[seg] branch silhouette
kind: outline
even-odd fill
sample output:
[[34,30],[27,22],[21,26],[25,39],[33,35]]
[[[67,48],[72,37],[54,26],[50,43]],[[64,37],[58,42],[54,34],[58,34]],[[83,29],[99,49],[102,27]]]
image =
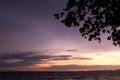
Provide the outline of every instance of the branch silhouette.
[[102,40],[101,34],[108,34],[107,39],[107,40],[111,40],[113,41],[113,45],[117,46],[118,44],[120,47],[120,0],[68,0],[66,6],[61,12],[57,13],[54,14],[55,19],[57,19],[61,21],[65,26],[70,27],[79,27],[79,29],[81,36],[88,39],[89,41],[94,40],[98,40],[98,42],[101,42]]

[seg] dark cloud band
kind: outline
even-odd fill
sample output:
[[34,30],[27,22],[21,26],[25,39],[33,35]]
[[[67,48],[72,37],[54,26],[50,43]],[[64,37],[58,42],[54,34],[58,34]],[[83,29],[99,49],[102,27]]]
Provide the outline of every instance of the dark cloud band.
[[71,55],[59,55],[55,56],[49,55],[43,55],[44,53],[42,55],[42,52],[39,56],[37,53],[38,52],[17,52],[15,53],[9,53],[1,54],[0,57],[0,67],[10,67],[25,66],[30,66],[36,64],[41,64],[47,62],[51,60],[53,61],[56,60],[54,61],[63,60],[90,60],[93,58],[78,57],[74,57]]

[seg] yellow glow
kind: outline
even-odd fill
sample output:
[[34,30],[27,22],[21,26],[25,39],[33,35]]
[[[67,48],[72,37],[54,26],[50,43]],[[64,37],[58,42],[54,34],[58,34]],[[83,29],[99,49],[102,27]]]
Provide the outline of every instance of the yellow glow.
[[119,63],[120,57],[120,53],[118,52],[109,52],[107,53],[92,54],[78,54],[80,55],[76,54],[78,55],[73,54],[74,58],[75,56],[79,57],[77,56],[81,57],[85,57],[92,58],[91,60],[83,60],[85,59],[81,60],[83,59],[79,60],[56,60],[58,61],[52,60],[48,62],[50,63],[41,64],[37,64],[31,67],[32,68],[36,69],[40,69],[48,67],[52,67],[50,66],[55,65],[59,66],[66,65],[87,65],[85,66],[89,65],[87,66],[92,65],[120,65],[120,61]]
[[[81,59],[73,60],[50,60],[46,63],[43,64],[39,63],[41,64],[36,64],[32,66],[22,67],[17,68],[17,70],[44,70],[50,67],[55,65],[59,66],[70,65],[81,65],[79,66],[84,65],[84,66],[87,65],[85,66],[96,65],[120,65],[120,52],[112,52],[100,53],[88,54],[90,53],[86,54],[79,54],[74,52],[74,54],[68,54],[71,55],[74,57],[93,58],[90,60]],[[9,60],[11,59],[7,60],[6,61],[6,62],[11,63],[16,63],[20,61],[21,61],[23,60],[13,59]],[[81,69],[70,69],[73,71],[80,71]],[[15,70],[14,68],[10,68],[7,70]],[[109,67],[105,68],[106,69],[111,69],[111,70],[114,68],[107,68]],[[82,69],[82,71],[87,70],[89,69],[84,69],[84,70]],[[61,54],[62,56],[62,53],[58,54],[60,55]],[[67,55],[66,52],[65,55]],[[103,69],[102,67],[101,69]],[[57,57],[57,54],[56,55]],[[4,68],[3,69],[4,71]]]
[[69,65],[73,64],[78,65],[120,65],[120,61],[119,63],[120,57],[120,53],[116,52],[112,52],[108,53],[104,53],[106,54],[101,53],[101,55],[93,54],[82,54],[82,57],[88,57],[93,59],[91,60],[64,60],[56,61],[52,61],[50,62],[54,63],[54,65]]
[[60,61],[50,61],[54,64],[52,65],[72,65],[70,64],[75,65],[89,65],[89,61],[85,61],[77,60],[66,60],[68,61],[64,60],[65,61],[62,60]]

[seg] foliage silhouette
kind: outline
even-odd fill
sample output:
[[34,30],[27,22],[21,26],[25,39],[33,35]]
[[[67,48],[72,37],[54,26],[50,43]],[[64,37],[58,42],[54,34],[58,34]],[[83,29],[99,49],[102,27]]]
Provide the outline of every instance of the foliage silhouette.
[[78,25],[79,29],[80,33],[81,33],[82,37],[86,38],[90,41],[94,39],[94,40],[98,40],[98,42],[101,42],[101,34],[108,34],[107,39],[113,41],[113,45],[117,46],[118,44],[120,47],[120,0],[68,0],[68,4],[67,2],[66,6],[61,12],[57,13],[54,14],[55,19],[59,19],[65,26],[70,27],[77,27]]

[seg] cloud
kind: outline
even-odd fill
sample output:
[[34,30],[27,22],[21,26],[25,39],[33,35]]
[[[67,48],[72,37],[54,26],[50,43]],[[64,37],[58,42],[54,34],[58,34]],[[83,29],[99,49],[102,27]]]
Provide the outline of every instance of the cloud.
[[76,57],[72,57],[72,55],[60,55],[56,56],[46,55],[34,55],[38,53],[34,52],[17,52],[15,53],[11,53],[1,54],[0,57],[0,67],[7,67],[22,66],[28,66],[33,65],[39,63],[40,64],[41,63],[45,63],[45,61],[54,60],[71,60],[75,59],[82,60],[83,58],[83,60],[87,59],[86,60],[90,58],[85,58]]
[[78,57],[74,57],[71,55],[57,55],[55,56],[46,54],[48,55],[45,55],[44,52],[39,54],[38,52],[18,52],[14,53],[8,53],[0,54],[0,67],[11,67],[26,66],[32,66],[32,65],[45,63],[49,61],[53,61],[56,60],[54,61],[65,60],[90,60],[93,58]]
[[85,60],[92,60],[94,58],[82,57],[73,57],[74,59]]
[[79,50],[73,49],[74,50],[70,49],[72,50],[65,50],[68,52],[77,52]]
[[[42,63],[42,59],[50,57],[48,56],[29,56],[35,54],[35,52],[17,52],[15,53],[11,53],[1,54],[0,57],[0,67],[11,67],[22,66],[26,66],[33,65],[37,63]],[[10,61],[14,62],[16,63],[11,63]]]
[[72,58],[72,56],[70,55],[58,55],[60,56],[55,56],[51,59],[54,60],[71,60]]

